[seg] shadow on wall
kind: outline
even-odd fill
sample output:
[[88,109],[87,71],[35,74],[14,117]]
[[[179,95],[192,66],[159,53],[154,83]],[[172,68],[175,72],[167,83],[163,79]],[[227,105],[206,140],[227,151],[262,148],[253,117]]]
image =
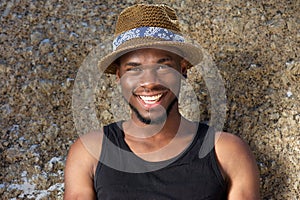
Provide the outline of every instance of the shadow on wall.
[[254,148],[255,154],[257,158],[260,171],[261,181],[261,189],[262,199],[266,200],[273,199],[290,199],[283,193],[287,192],[286,189],[292,186],[288,183],[289,177],[289,176],[287,172],[288,167],[286,164],[285,160],[278,158],[273,159],[275,158],[269,156],[269,152],[273,152],[271,148],[267,149],[266,150],[265,152],[259,151],[256,150],[260,148]]
[[278,123],[285,105],[284,96],[287,89],[282,82],[281,76],[283,68],[279,68],[285,64],[283,63],[272,64],[272,59],[267,56],[261,57],[259,51],[254,49],[253,51],[249,50],[246,53],[241,50],[237,52],[227,52],[226,57],[219,58],[218,65],[225,80],[226,84],[228,113],[227,114],[227,121],[225,125],[225,130],[238,135],[248,143],[256,158],[260,172],[261,180],[261,193],[262,199],[288,199],[289,193],[292,189],[290,178],[292,168],[287,158],[281,155],[285,151],[290,152],[286,148],[287,144],[282,140],[282,123]]

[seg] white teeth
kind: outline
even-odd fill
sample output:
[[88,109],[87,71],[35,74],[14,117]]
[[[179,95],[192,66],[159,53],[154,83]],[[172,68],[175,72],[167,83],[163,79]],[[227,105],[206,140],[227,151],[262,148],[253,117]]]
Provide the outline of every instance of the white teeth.
[[139,96],[145,103],[152,104],[156,103],[160,98],[161,98],[162,94],[157,94],[159,95],[149,96]]

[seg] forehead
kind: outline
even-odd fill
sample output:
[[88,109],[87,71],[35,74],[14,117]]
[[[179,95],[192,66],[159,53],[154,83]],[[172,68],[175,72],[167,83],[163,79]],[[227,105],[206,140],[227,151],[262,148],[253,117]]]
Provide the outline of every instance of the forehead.
[[158,59],[166,57],[173,59],[175,59],[174,60],[179,58],[179,56],[174,53],[165,50],[159,49],[150,48],[147,48],[143,49],[138,49],[130,52],[123,55],[119,58],[121,62],[125,62],[129,60],[143,60]]

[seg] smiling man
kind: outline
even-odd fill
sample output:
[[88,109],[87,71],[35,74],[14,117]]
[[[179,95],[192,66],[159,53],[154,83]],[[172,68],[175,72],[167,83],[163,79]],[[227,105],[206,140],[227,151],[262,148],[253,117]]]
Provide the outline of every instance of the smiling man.
[[205,124],[187,120],[180,114],[178,98],[180,91],[181,81],[185,79],[187,70],[201,61],[202,57],[201,50],[195,46],[186,42],[181,34],[176,15],[172,8],[162,5],[143,5],[139,4],[126,9],[121,13],[118,19],[113,47],[114,51],[99,62],[99,67],[107,73],[115,74],[122,90],[122,95],[131,108],[131,118],[125,121],[116,122],[103,127],[99,132],[88,133],[80,138],[72,145],[67,158],[65,173],[65,199],[209,199],[259,199],[259,181],[258,172],[255,161],[247,145],[240,139],[232,134],[221,132],[215,133],[216,143],[205,157],[199,157],[199,152],[209,127]]
[[131,109],[135,114],[131,116],[136,119],[133,120],[147,124],[160,124],[164,122],[172,109],[178,107],[178,101],[177,97],[179,93],[181,74],[180,58],[175,54],[165,51],[157,49],[140,49],[129,53],[121,57],[119,66],[116,73],[122,87],[123,95],[129,104]]

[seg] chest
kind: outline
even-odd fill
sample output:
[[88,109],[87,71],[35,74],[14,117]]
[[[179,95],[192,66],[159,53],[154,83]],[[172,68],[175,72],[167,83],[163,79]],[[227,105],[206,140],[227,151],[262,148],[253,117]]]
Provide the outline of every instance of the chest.
[[170,165],[158,170],[144,173],[127,173],[110,168],[106,166],[102,166],[102,171],[97,174],[96,188],[97,194],[99,198],[110,199],[130,199],[150,199],[223,199],[221,198],[225,193],[225,188],[223,183],[215,172],[213,164],[207,157],[203,159],[198,159],[187,162],[172,163]]

